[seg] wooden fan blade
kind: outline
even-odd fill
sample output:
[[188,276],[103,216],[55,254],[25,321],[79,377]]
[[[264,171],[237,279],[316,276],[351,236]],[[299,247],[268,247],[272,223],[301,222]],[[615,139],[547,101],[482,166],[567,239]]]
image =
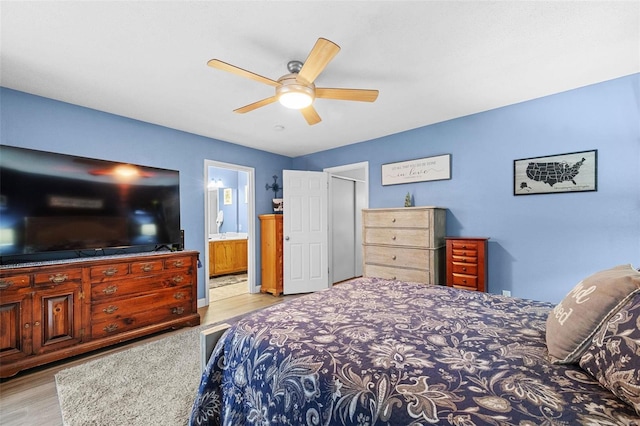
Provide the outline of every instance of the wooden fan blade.
[[316,98],[320,98],[352,101],[373,102],[377,99],[379,91],[378,90],[358,89],[325,88],[324,88],[315,88],[315,94]]
[[309,83],[313,83],[317,77],[339,51],[340,47],[336,44],[324,38],[319,38],[306,59],[298,75],[298,77]]
[[215,68],[248,78],[271,86],[276,87],[281,86],[278,82],[254,73],[235,66],[224,62],[217,59],[212,59],[207,62],[208,66]]
[[278,99],[275,95],[271,97],[267,98],[261,100],[245,106],[234,110],[234,112],[242,114],[245,113],[249,112],[261,107],[265,106],[274,102]]
[[317,112],[312,105],[307,107],[300,110],[305,119],[309,125],[313,125],[318,123],[322,120],[321,119]]

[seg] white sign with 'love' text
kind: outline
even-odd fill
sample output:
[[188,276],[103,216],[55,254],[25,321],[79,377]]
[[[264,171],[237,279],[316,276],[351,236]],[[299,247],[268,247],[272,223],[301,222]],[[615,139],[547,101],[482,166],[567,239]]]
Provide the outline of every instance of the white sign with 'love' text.
[[382,185],[388,185],[427,181],[451,179],[451,154],[436,156],[394,163],[382,164]]

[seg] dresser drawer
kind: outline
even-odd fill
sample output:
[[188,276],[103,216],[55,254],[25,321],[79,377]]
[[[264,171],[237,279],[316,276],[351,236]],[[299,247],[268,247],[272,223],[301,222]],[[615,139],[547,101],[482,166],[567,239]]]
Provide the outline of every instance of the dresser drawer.
[[139,293],[144,293],[164,288],[169,288],[186,286],[191,285],[193,278],[191,274],[185,271],[174,271],[176,272],[167,273],[145,277],[141,277],[117,281],[111,281],[96,283],[92,284],[91,293],[92,301],[99,301],[104,299],[121,297]]
[[154,261],[135,262],[131,264],[131,272],[134,274],[138,274],[155,273],[163,271],[163,262],[159,260]]
[[375,265],[364,265],[364,276],[371,277],[375,277],[402,281],[419,282],[428,284],[432,284],[430,271],[424,270],[410,269],[396,268],[387,266]]
[[192,300],[191,289],[188,285],[183,287],[163,289],[132,297],[109,300],[99,303],[95,303],[91,308],[91,314],[92,322],[103,321],[109,319],[118,319],[129,316],[135,313],[150,310],[154,310],[167,305],[178,305],[183,302]]
[[81,283],[82,279],[82,269],[79,268],[75,269],[65,269],[63,270],[52,270],[48,272],[40,273],[36,273],[34,276],[34,284],[37,286],[66,284],[71,283]]
[[145,326],[173,320],[192,314],[191,307],[191,301],[182,301],[174,304],[162,306],[153,310],[149,310],[142,312],[137,312],[118,318],[111,318],[104,321],[96,321],[91,323],[91,334],[92,338],[99,338],[113,335]]
[[414,249],[395,247],[369,246],[364,246],[364,254],[367,264],[373,264],[386,265],[396,267],[407,267],[419,269],[428,269],[431,262],[431,257],[432,251],[424,249]]
[[421,228],[425,229],[429,228],[432,219],[431,210],[427,209],[400,209],[396,210],[388,209],[378,211],[374,210],[366,211],[363,218],[363,226],[368,227],[398,227]]
[[376,244],[393,245],[417,247],[430,247],[429,237],[429,233],[423,230],[415,229],[389,228],[364,228],[363,242],[366,244]]
[[129,263],[116,263],[112,264],[107,264],[94,267],[90,268],[90,275],[92,282],[114,280],[121,279],[129,275]]
[[0,277],[0,294],[7,292],[11,292],[30,287],[30,277],[27,273],[23,275],[13,275]]
[[178,257],[166,260],[165,259],[164,266],[164,270],[170,270],[190,268],[191,266],[191,258],[187,256],[182,257]]

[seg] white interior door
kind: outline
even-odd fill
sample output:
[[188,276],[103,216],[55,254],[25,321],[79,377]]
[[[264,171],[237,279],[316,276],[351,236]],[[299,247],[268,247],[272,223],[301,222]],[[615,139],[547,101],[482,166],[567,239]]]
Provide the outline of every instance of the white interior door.
[[324,172],[318,172],[283,170],[283,177],[283,235],[284,239],[283,246],[283,288],[284,294],[308,293],[324,289],[329,287],[328,271],[328,174]]

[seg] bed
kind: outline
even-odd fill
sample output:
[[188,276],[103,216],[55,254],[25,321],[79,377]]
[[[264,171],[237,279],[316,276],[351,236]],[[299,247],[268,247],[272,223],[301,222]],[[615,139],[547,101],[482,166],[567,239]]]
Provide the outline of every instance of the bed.
[[[591,331],[583,349],[591,352],[591,366],[574,361],[560,363],[548,354],[546,332],[548,318],[568,319],[553,304],[438,286],[373,278],[358,278],[323,291],[302,296],[249,315],[230,327],[217,344],[203,374],[198,394],[191,413],[190,425],[282,424],[287,425],[419,425],[434,424],[457,425],[640,425],[640,417],[629,400],[606,388],[594,365],[604,358],[602,347],[591,343],[597,339],[606,346],[617,333],[640,340],[635,321],[640,321],[640,296],[632,291],[614,313],[611,308],[596,331]],[[618,318],[617,327],[611,327],[611,318],[625,309],[625,322]],[[636,366],[640,351],[631,357]],[[587,298],[583,290],[579,302]]]

